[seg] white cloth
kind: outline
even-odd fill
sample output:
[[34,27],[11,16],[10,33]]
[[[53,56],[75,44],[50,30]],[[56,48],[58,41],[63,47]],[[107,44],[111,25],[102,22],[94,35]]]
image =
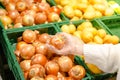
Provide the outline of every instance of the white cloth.
[[120,80],[120,44],[114,45],[110,44],[96,45],[85,44],[83,50],[84,48],[84,53],[83,51],[85,58],[85,62],[91,63],[94,64],[103,71],[107,73],[112,73],[117,72],[117,80]]

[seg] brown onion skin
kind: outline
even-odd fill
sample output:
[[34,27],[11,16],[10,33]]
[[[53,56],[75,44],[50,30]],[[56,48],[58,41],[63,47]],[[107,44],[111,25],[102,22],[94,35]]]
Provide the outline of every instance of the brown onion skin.
[[59,66],[56,62],[52,61],[48,61],[45,65],[46,72],[49,76],[50,74],[53,75],[57,75],[59,71]]
[[71,59],[67,56],[61,56],[60,58],[59,56],[58,63],[60,67],[60,71],[64,72],[68,72],[73,66],[73,63]]
[[31,80],[45,80],[45,79],[38,76],[35,76],[30,79]]
[[45,80],[58,80],[58,78],[56,76],[52,75],[47,75],[45,78]]
[[21,41],[16,44],[16,48],[17,50],[21,50],[26,44],[27,46],[27,43],[23,41]]
[[27,43],[33,43],[36,39],[36,33],[34,31],[27,29],[23,32],[22,36],[23,38],[23,40]]
[[35,18],[35,24],[41,24],[46,22],[47,21],[47,17],[45,13],[41,12],[43,13],[38,12],[40,13],[36,13]]
[[31,62],[32,66],[34,64],[39,64],[43,66],[47,63],[48,60],[47,59],[45,55],[41,54],[36,54],[31,58]]
[[20,12],[24,11],[24,9],[25,11],[27,7],[26,2],[22,1],[18,1],[16,4],[16,9]]
[[30,69],[31,65],[31,60],[24,60],[20,62],[20,66],[23,72],[24,71],[28,71]]
[[52,36],[52,38],[50,40],[50,44],[54,46],[54,47],[58,49],[62,49],[63,48],[65,43],[65,39],[60,35],[56,35]]
[[27,26],[33,26],[34,24],[34,16],[27,14],[23,16],[22,19],[22,25]]
[[47,46],[43,43],[39,43],[35,46],[36,54],[40,54],[47,55]]
[[0,16],[6,15],[7,13],[8,12],[4,9],[0,8]]
[[85,77],[86,72],[83,66],[80,65],[76,65],[72,67],[69,72],[68,71],[69,76],[75,79],[80,80]]
[[40,42],[45,43],[49,42],[49,41],[51,37],[48,33],[42,33],[41,36],[40,34],[38,38]]
[[35,48],[32,44],[28,44],[26,45],[20,50],[20,54],[21,58],[26,59],[31,59],[31,58],[35,53]]
[[29,78],[31,78],[35,76],[39,76],[43,78],[45,77],[45,68],[41,65],[37,64],[33,64],[35,65],[32,65],[28,73]]
[[20,15],[18,11],[16,10],[10,10],[12,11],[8,11],[8,16],[14,21],[16,18],[17,17]]

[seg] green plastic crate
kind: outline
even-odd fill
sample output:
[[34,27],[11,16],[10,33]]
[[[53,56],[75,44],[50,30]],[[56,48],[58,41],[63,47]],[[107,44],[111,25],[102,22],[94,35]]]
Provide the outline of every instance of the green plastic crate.
[[17,29],[6,30],[6,31],[3,29],[0,31],[2,35],[0,38],[1,38],[2,47],[5,49],[3,50],[5,54],[5,56],[6,58],[10,69],[13,73],[16,80],[24,80],[24,78],[23,73],[21,69],[14,53],[16,42],[17,44],[17,38],[22,35],[23,31],[26,29],[37,30],[41,32],[39,33],[46,33],[53,34],[57,33],[58,29],[57,31],[56,25],[55,27],[53,24],[45,24],[41,25],[35,25],[33,28],[32,26],[23,28],[21,29],[19,29],[15,30]]
[[[104,80],[111,77],[115,76],[116,73],[112,74],[104,74],[106,73],[100,74],[93,74],[89,69],[85,63],[82,59],[83,58],[81,58],[78,56],[76,56],[75,59],[75,63],[78,64],[82,65],[86,70],[87,73],[86,74],[88,77],[83,78],[82,80]],[[67,24],[71,24],[71,23],[75,25],[76,26],[77,26],[86,21],[87,20],[80,20],[76,21],[67,21],[56,23],[56,26],[59,26],[56,28],[60,28],[58,29],[61,33],[61,29],[60,29],[62,25]],[[96,29],[103,29],[108,33],[106,34],[110,34],[111,35],[107,29],[102,25],[101,24],[100,22],[99,24],[99,20],[95,19],[93,20],[91,20],[91,21],[93,25]]]
[[108,32],[112,35],[117,35],[120,39],[120,15],[118,16],[106,17],[98,19],[97,21],[103,26],[105,27]]

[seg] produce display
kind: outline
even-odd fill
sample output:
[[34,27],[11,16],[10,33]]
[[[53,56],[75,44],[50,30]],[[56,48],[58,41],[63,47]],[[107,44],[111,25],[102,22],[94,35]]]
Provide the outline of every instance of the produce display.
[[61,9],[59,7],[55,6],[50,6],[50,4],[49,4],[44,0],[2,0],[0,1],[5,8],[4,10],[4,8],[0,8],[0,19],[3,24],[5,29],[14,28],[20,28],[24,26],[32,26],[38,24],[42,24],[50,22],[54,22],[61,21],[60,17]]
[[42,33],[40,34],[37,30],[33,30],[27,29],[21,34],[23,35],[19,37],[17,41],[15,52],[14,52],[22,70],[24,74],[25,80],[62,80],[80,80],[85,77],[86,73],[86,71],[83,66],[75,64],[74,61],[74,56],[72,55],[65,56],[61,55],[61,56],[56,54],[52,51],[50,50],[46,47],[46,43],[54,46],[59,49],[63,48],[63,47],[65,43],[65,38],[62,36],[58,34],[54,35],[50,35],[47,33]]
[[[97,80],[99,78],[95,79],[97,74],[98,76],[100,73],[100,77],[104,75],[104,72],[97,67],[96,65],[84,62],[84,56],[78,56],[76,59],[76,56],[72,55],[58,55],[54,52],[50,50],[46,47],[46,44],[50,44],[52,45],[56,48],[60,50],[64,46],[65,42],[65,38],[62,36],[58,34],[55,33],[60,32],[65,32],[75,36],[84,41],[84,43],[89,44],[118,44],[120,40],[119,37],[120,37],[119,32],[119,22],[120,20],[117,14],[119,14],[120,12],[120,8],[119,4],[115,3],[115,1],[104,0],[0,0],[0,29],[1,29],[0,33],[1,33],[0,37],[2,45],[5,48],[4,51],[6,57],[10,68],[13,73],[16,80],[29,80],[93,80],[93,79]],[[97,19],[101,21],[100,25],[95,25],[93,24],[96,19],[97,21]],[[61,12],[64,16],[65,14],[66,21],[62,21]],[[82,64],[79,58],[83,60]],[[107,33],[111,31],[112,31],[111,34]],[[53,2],[52,1],[56,3],[52,4],[51,3]],[[74,21],[76,21],[76,24],[74,24]],[[23,77],[21,71],[21,69],[23,73]],[[101,78],[98,80],[102,80],[105,78],[101,79]],[[101,28],[101,26],[103,27],[105,28]],[[90,69],[90,73],[89,75],[89,71]],[[85,66],[86,64],[87,68]]]
[[114,14],[114,12],[113,8],[111,8],[108,4],[107,0],[53,0],[57,3],[55,4],[62,9],[62,11],[65,15],[66,16],[71,20],[75,20],[84,19],[90,20],[96,18],[98,18],[104,16],[110,16]]
[[[66,32],[70,34],[75,36],[84,41],[84,43],[89,44],[118,44],[120,40],[118,36],[114,35],[107,34],[105,30],[103,29],[99,29],[95,28],[98,26],[93,26],[92,22],[88,21],[83,21],[85,22],[80,23],[82,24],[76,25],[72,23],[68,24],[64,24],[61,26],[60,27],[62,32]],[[100,70],[96,65],[88,63],[86,63],[86,64],[91,71],[92,72],[96,74],[99,74],[104,72]],[[84,56],[82,56],[83,58],[84,60]],[[97,54],[96,52],[95,54]]]

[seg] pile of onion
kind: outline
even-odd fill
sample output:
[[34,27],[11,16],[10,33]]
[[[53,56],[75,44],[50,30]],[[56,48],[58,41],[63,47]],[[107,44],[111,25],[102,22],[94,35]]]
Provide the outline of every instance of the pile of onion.
[[33,26],[37,24],[43,24],[49,22],[56,22],[60,20],[60,16],[61,10],[59,7],[55,6],[49,6],[51,5],[46,2],[47,1],[41,0],[2,0],[1,2],[5,7],[5,9],[0,9],[0,19],[5,27],[5,29],[12,28],[20,28],[24,26]]
[[[70,55],[66,56],[58,55],[51,51],[50,52],[48,48],[45,43],[53,45],[55,48],[60,49],[64,47],[65,41],[63,37],[62,39],[62,36],[57,34],[55,35],[50,35],[47,33],[39,33],[39,31],[35,30],[35,31],[28,29],[26,29],[22,34],[22,36],[18,37],[17,41],[18,41],[16,45],[16,49],[14,53],[15,53],[17,59],[20,65],[21,69],[23,72],[25,80],[79,80],[85,77],[85,70],[82,66],[74,64],[73,57],[74,57],[73,55],[69,56]],[[57,46],[61,45],[60,46],[60,47]]]

